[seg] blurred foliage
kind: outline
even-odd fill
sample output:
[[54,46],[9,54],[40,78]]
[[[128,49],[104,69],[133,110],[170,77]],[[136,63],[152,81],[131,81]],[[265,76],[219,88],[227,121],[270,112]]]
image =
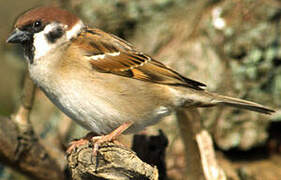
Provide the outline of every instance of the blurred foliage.
[[135,31],[136,24],[141,23],[144,21],[148,21],[153,16],[157,15],[158,11],[159,12],[167,11],[167,9],[175,4],[183,0],[154,0],[150,1],[128,0],[122,0],[110,1],[98,0],[94,1],[90,0],[86,0],[76,5],[75,1],[70,1],[73,2],[75,11],[82,16],[82,18],[86,20],[88,24],[93,25],[102,29],[107,32],[111,32],[116,34],[124,38],[129,36]]
[[[275,1],[266,1],[260,0],[256,1],[247,0],[243,1],[224,1],[217,4],[211,10],[211,16],[207,17],[204,22],[202,28],[212,43],[213,48],[218,52],[222,61],[225,61],[227,65],[232,72],[229,85],[233,88],[232,91],[238,92],[240,97],[246,99],[251,99],[264,104],[275,104],[276,107],[280,107],[281,99],[280,79],[281,73],[281,42],[280,31],[281,27],[280,18],[280,4]],[[215,137],[216,141],[221,148],[227,149],[238,146],[243,149],[248,149],[265,142],[267,135],[266,130],[269,122],[260,121],[256,121],[257,115],[248,116],[244,111],[233,109],[227,117],[228,121],[220,121],[215,130]],[[275,120],[281,120],[280,114]]]

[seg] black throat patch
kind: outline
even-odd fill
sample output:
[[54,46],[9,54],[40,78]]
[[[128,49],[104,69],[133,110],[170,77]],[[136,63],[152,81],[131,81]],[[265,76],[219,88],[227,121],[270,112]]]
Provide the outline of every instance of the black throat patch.
[[34,49],[35,49],[33,45],[33,38],[29,41],[27,41],[22,44],[24,50],[24,54],[26,57],[30,62],[30,64],[33,64],[34,56]]

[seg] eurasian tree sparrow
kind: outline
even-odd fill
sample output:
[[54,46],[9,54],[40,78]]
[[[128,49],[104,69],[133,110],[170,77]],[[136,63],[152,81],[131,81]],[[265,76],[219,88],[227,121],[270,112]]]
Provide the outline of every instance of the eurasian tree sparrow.
[[205,84],[186,78],[148,55],[137,50],[129,43],[124,40],[95,28],[87,27],[79,18],[67,11],[53,7],[40,7],[28,11],[19,17],[15,24],[15,29],[6,41],[10,43],[17,43],[23,46],[28,65],[30,76],[34,82],[59,109],[86,129],[97,134],[102,135],[98,142],[110,141],[123,132],[134,133],[143,129],[147,126],[151,125],[180,108],[203,107],[218,105],[227,105],[268,114],[275,111],[256,103],[211,93],[204,90]]

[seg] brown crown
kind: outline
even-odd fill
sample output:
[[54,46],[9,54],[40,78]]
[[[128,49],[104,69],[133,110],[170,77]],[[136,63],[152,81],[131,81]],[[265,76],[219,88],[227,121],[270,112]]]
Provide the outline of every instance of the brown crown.
[[79,18],[77,17],[73,14],[65,10],[60,9],[56,7],[53,7],[47,6],[45,7],[40,7],[32,9],[26,12],[17,19],[15,26],[16,28],[20,28],[26,25],[31,24],[36,21],[39,20],[40,20],[45,24],[49,23],[50,22],[57,22],[62,23],[68,25],[68,29],[69,29],[79,21]]

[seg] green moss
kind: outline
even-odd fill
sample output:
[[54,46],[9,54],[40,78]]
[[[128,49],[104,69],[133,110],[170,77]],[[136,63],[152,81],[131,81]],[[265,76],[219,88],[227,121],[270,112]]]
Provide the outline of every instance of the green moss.
[[263,51],[260,49],[256,48],[250,51],[249,52],[248,58],[243,62],[249,65],[255,65],[262,60],[263,56]]

